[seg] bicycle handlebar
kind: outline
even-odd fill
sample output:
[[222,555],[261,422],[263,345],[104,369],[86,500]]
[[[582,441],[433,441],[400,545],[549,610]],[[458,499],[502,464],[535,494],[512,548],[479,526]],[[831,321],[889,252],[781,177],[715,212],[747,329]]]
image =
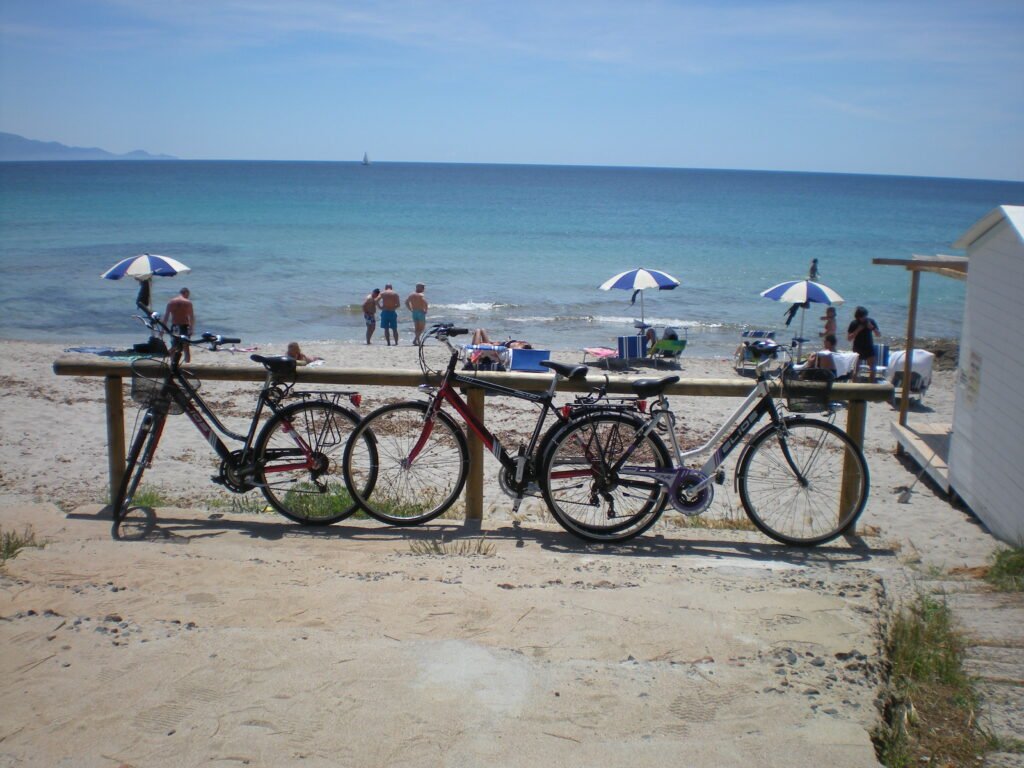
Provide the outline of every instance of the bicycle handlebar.
[[202,333],[200,340],[194,340],[187,336],[174,333],[162,320],[158,312],[153,312],[145,316],[135,315],[134,317],[142,323],[152,332],[165,333],[182,344],[192,345],[197,343],[206,344],[211,351],[217,351],[218,347],[227,344],[236,344],[241,343],[241,339],[208,332]]

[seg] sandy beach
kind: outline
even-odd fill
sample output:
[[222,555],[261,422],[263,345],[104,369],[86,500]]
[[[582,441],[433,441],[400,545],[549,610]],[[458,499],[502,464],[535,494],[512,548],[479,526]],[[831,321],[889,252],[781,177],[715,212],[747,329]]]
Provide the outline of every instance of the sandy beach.
[[[106,494],[105,420],[101,380],[53,376],[51,364],[64,350],[54,345],[2,341],[0,430],[0,525],[6,531],[31,524],[45,548],[24,550],[4,567],[0,600],[3,684],[0,690],[0,765],[36,765],[556,765],[875,765],[869,732],[878,719],[879,621],[889,601],[911,590],[915,574],[982,565],[997,544],[973,518],[920,481],[905,505],[897,500],[917,470],[894,456],[890,404],[870,405],[865,448],[873,488],[856,535],[810,551],[787,550],[752,531],[683,526],[674,512],[636,541],[616,547],[587,546],[558,529],[535,499],[514,516],[496,481],[496,462],[485,466],[485,515],[479,532],[449,518],[413,531],[390,529],[370,521],[347,522],[324,530],[304,529],[208,482],[218,463],[198,433],[183,419],[172,420],[146,484],[167,501],[157,512],[168,536],[160,541],[113,543],[102,509]],[[415,368],[415,348],[312,343],[303,348],[333,366]],[[709,436],[738,402],[730,399],[672,398],[688,442]],[[202,390],[235,427],[244,424],[258,388],[249,384],[206,382]],[[940,369],[913,420],[951,421],[954,372]],[[514,404],[487,399],[488,420],[506,434],[523,433],[534,417]],[[682,377],[719,378],[734,375],[727,360],[682,358]],[[726,482],[708,514],[712,520],[741,515],[738,498]],[[361,411],[415,393],[366,387]],[[421,554],[415,543],[465,542],[468,553]],[[246,356],[196,351],[196,362],[238,365]],[[578,363],[580,352],[563,349],[554,359]],[[129,403],[125,426],[130,432],[138,410]]]

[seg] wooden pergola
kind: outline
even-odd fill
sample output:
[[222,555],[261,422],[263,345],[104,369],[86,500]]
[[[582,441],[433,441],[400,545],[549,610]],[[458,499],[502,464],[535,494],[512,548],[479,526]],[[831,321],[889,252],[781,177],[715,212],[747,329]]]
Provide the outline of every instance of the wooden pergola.
[[948,460],[952,428],[951,424],[928,422],[912,428],[907,424],[920,282],[921,272],[929,272],[960,280],[966,279],[968,266],[966,257],[940,255],[932,256],[915,255],[908,259],[877,258],[873,260],[874,264],[904,267],[911,275],[910,295],[908,308],[907,337],[900,405],[898,421],[892,423],[892,430],[897,442],[897,453],[908,453],[943,490],[950,491]]
[[910,259],[876,258],[871,263],[878,265],[901,266],[911,273],[911,279],[906,337],[906,349],[899,415],[899,425],[906,427],[909,400],[913,355],[915,340],[920,278],[921,273],[927,272],[965,281],[968,271],[968,257],[946,255],[924,256],[915,254]]

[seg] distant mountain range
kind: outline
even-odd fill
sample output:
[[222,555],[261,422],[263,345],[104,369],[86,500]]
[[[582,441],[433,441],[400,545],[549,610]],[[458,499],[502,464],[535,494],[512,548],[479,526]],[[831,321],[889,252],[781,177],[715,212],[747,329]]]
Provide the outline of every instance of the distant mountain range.
[[178,158],[168,155],[155,155],[141,150],[137,150],[124,154],[115,154],[99,148],[72,147],[56,142],[46,142],[29,139],[15,134],[0,132],[0,161],[28,161],[117,160],[173,160]]

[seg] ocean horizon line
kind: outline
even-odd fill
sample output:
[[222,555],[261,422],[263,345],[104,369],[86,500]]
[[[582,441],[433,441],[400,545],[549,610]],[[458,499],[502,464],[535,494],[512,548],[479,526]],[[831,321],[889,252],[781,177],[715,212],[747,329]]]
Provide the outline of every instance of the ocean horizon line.
[[607,170],[626,171],[704,172],[718,174],[749,174],[809,176],[824,177],[832,176],[845,177],[963,182],[985,182],[1015,184],[1024,183],[1024,179],[931,175],[907,173],[887,173],[871,171],[811,170],[793,170],[766,168],[725,168],[694,166],[672,166],[617,164],[519,162],[487,162],[412,160],[373,160],[365,165],[361,159],[259,159],[237,158],[186,158],[178,157],[134,158],[117,157],[109,159],[105,158],[65,160],[61,159],[43,160],[0,160],[0,165],[61,165],[119,165],[246,164],[305,165],[333,165],[404,166],[417,167],[428,166],[496,168]]

